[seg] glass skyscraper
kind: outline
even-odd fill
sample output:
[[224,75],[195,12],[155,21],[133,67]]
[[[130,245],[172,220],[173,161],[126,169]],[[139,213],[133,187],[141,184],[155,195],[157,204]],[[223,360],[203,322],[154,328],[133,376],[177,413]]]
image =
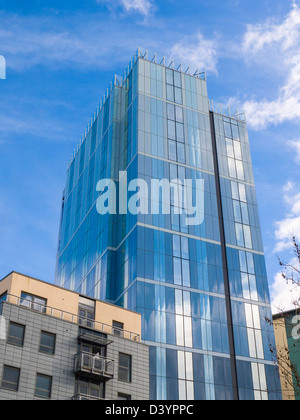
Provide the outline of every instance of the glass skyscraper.
[[[138,51],[121,78],[114,78],[89,125],[68,166],[66,187],[63,196],[56,274],[56,284],[83,294],[122,306],[142,314],[142,340],[150,346],[151,399],[185,400],[244,399],[281,399],[281,390],[271,349],[275,344],[273,328],[266,319],[272,319],[262,240],[246,124],[242,119],[223,115],[210,109],[205,74],[184,72],[182,67],[166,66],[164,60],[159,63],[155,55],[152,60]],[[194,198],[196,181],[200,180],[203,187],[201,223],[187,223],[185,200],[181,197],[186,180],[191,180],[190,188]],[[116,187],[116,210],[100,215],[97,201],[102,194],[96,186],[101,179],[113,180]],[[130,212],[119,203],[121,186],[136,185],[136,189],[127,189],[128,200],[142,190],[141,183],[131,184],[133,180],[146,181],[150,191],[143,191],[136,202],[137,212]],[[156,194],[149,188],[153,179],[174,181],[178,188],[170,188],[170,197],[163,196],[162,189]],[[155,201],[161,211],[150,212]]]

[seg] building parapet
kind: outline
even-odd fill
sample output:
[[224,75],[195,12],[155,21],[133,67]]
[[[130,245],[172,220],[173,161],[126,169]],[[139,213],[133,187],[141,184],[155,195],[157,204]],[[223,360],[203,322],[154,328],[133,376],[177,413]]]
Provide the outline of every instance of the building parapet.
[[65,321],[77,324],[82,327],[89,328],[105,334],[115,335],[122,338],[137,342],[141,341],[140,335],[136,333],[122,329],[94,320],[92,320],[81,317],[77,314],[70,313],[60,309],[51,307],[47,305],[38,304],[26,299],[10,294],[6,294],[5,300],[0,305],[0,314],[1,312],[1,305],[4,303],[8,303],[52,317]]

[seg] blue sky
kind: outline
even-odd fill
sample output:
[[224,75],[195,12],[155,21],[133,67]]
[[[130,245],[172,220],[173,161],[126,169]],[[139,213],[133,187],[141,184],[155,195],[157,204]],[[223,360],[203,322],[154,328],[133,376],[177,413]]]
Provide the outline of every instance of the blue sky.
[[300,236],[300,192],[299,188],[300,158],[300,7],[299,1],[267,0],[188,0],[184,2],[177,0],[52,0],[0,0],[0,52],[7,60],[7,80],[0,80],[0,236],[0,278],[14,270],[51,282],[54,278],[61,196],[65,182],[67,162],[114,74],[122,74],[138,46],[176,63],[207,70],[209,97],[216,103],[246,112],[271,292],[275,305],[286,309],[291,299],[290,287],[286,287],[280,277],[276,253],[287,260],[291,259],[289,240],[292,233]]

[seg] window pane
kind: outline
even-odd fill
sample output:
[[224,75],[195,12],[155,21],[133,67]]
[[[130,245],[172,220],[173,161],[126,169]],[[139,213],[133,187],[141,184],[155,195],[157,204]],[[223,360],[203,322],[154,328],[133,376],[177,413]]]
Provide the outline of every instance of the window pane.
[[225,136],[225,137],[232,138],[231,125],[230,123],[224,122]]
[[173,120],[174,122],[175,118],[175,106],[171,104],[167,103],[167,115],[168,119]]
[[181,104],[182,104],[182,92],[181,88],[175,87],[175,102]]
[[12,367],[4,366],[2,383],[1,386],[6,389],[17,391],[19,382],[20,370]]
[[119,336],[123,336],[124,324],[120,322],[116,321],[113,321],[113,332],[114,334]]
[[181,254],[180,249],[180,237],[176,235],[173,235],[173,256],[178,257],[180,257]]
[[176,143],[175,141],[169,140],[169,159],[175,161],[177,160]]
[[131,356],[129,355],[119,353],[119,380],[129,382],[131,382]]
[[182,143],[177,143],[177,158],[178,162],[183,163],[185,163],[185,151],[184,144]]
[[46,353],[49,354],[54,354],[55,350],[55,344],[56,336],[53,334],[42,332],[41,335],[40,348],[40,352]]
[[10,344],[16,345],[23,346],[24,336],[25,328],[24,326],[13,323],[10,323],[9,331],[8,336],[7,342]]
[[230,177],[234,178],[238,177],[236,175],[236,171],[235,160],[231,158],[228,158],[228,162],[229,174]]
[[46,398],[50,398],[51,394],[51,386],[52,378],[50,377],[38,374],[37,375],[37,380],[36,384],[35,395],[38,396]]
[[243,160],[242,159],[241,147],[240,142],[236,141],[233,141],[234,150],[235,158],[239,160]]
[[176,140],[176,133],[175,126],[175,122],[171,120],[168,120],[168,138],[174,140]]
[[117,399],[121,401],[123,400],[123,401],[127,400],[131,400],[131,396],[129,395],[118,393],[118,397]]
[[167,85],[167,100],[173,102],[174,102],[174,87],[171,85]]
[[176,137],[177,141],[184,142],[184,128],[183,124],[177,122],[176,125]]
[[242,161],[236,160],[236,166],[237,174],[237,178],[241,180],[244,180],[244,172],[243,163]]
[[235,226],[236,231],[236,235],[237,245],[243,247],[244,245],[243,228],[244,227],[240,224],[236,223]]
[[171,85],[175,84],[174,83],[173,74],[174,73],[173,70],[167,68],[166,71],[166,82]]
[[182,108],[178,106],[176,106],[176,121],[179,122],[183,123],[183,108]]
[[174,71],[174,85],[180,88],[181,88],[181,74],[180,72]]
[[231,158],[232,158],[236,157],[234,156],[234,152],[233,143],[231,139],[226,138],[226,140],[225,138],[226,144],[227,156]]
[[233,139],[237,140],[239,139],[239,135],[238,126],[233,124],[231,126],[232,131],[232,135]]
[[173,262],[174,276],[174,284],[182,285],[181,274],[181,260],[178,258],[173,258]]

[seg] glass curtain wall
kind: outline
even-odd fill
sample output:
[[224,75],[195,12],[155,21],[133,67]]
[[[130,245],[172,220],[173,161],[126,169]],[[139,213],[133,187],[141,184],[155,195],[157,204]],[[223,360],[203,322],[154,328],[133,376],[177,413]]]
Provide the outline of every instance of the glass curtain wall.
[[[151,399],[188,400],[235,399],[275,399],[280,397],[280,388],[268,345],[274,343],[273,331],[264,318],[270,315],[269,295],[246,126],[243,122],[217,114],[213,115],[215,134],[211,129],[206,80],[136,57],[120,86],[114,85],[69,167],[63,199],[56,277],[56,283],[66,288],[123,306],[142,314],[142,338],[150,347]],[[136,213],[99,215],[96,210],[97,182],[105,177],[114,180],[119,189],[119,171],[127,171],[127,185],[134,179],[145,180],[149,188],[139,199],[140,210]],[[169,201],[161,194],[152,196],[150,188],[152,179],[176,180],[178,186],[191,179],[194,185],[200,179],[203,186],[203,223],[188,225],[180,188],[172,188]],[[160,210],[156,215],[150,210],[155,201]],[[221,243],[220,229],[224,229],[225,243]],[[166,204],[169,208],[168,214],[163,214],[162,207]],[[226,296],[226,281],[229,285],[230,296]],[[217,151],[217,169],[213,151]],[[222,208],[222,224],[220,220],[220,204]],[[234,390],[235,380],[239,391]],[[129,200],[132,196],[135,192],[128,193]]]

